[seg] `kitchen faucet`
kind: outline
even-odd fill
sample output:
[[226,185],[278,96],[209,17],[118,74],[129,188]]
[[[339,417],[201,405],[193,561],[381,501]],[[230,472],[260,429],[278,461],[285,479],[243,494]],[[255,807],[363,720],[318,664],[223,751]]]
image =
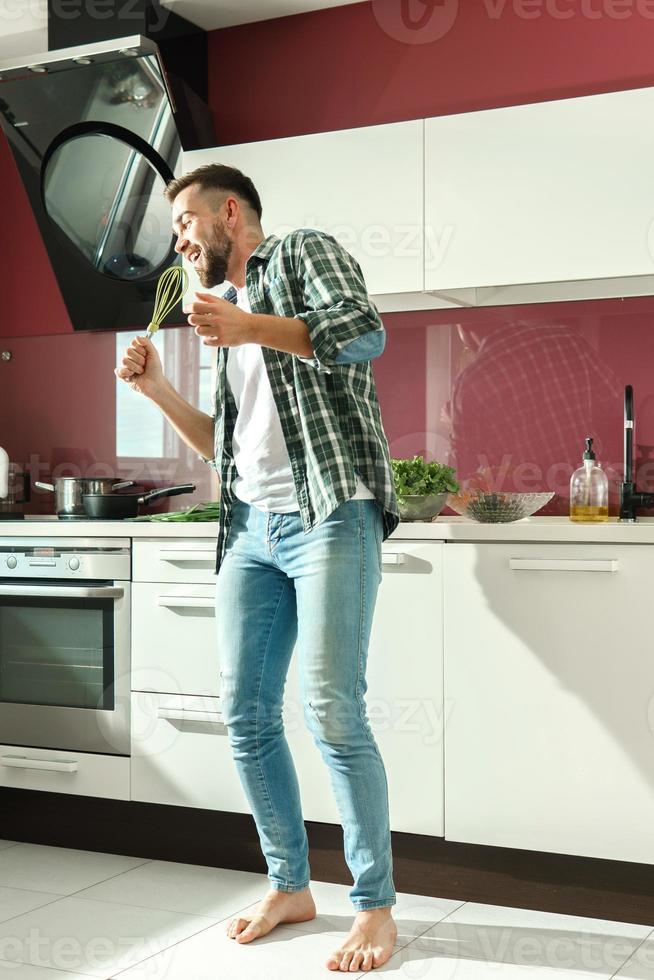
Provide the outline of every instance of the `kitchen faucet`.
[[624,468],[623,481],[621,485],[620,512],[620,521],[636,522],[636,508],[654,508],[654,493],[640,492],[635,488],[633,468],[633,440],[634,428],[633,389],[631,385],[626,385],[624,396]]

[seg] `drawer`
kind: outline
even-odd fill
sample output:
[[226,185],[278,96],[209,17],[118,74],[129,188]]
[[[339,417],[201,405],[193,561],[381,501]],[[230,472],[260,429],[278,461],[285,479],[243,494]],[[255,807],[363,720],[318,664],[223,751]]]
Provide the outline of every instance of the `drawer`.
[[102,755],[64,750],[43,749],[10,745],[0,745],[0,785],[8,787],[125,800],[129,800],[130,784],[130,758],[123,756]]
[[138,801],[239,812],[250,812],[233,760],[226,729],[222,721],[219,698],[178,696],[134,691],[132,695],[132,739],[131,798]]
[[216,550],[217,546],[215,538],[199,539],[173,539],[133,540],[133,580],[143,582],[204,583],[208,584],[215,583]]
[[215,619],[215,585],[186,585],[137,582],[132,586],[132,690],[165,692],[192,695],[219,696],[219,669],[216,640]]

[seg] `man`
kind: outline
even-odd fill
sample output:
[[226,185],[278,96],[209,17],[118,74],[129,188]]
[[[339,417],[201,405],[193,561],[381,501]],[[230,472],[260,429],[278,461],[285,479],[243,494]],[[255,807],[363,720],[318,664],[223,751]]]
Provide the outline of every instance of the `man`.
[[200,292],[185,313],[204,343],[218,348],[215,418],[187,404],[164,377],[156,349],[144,336],[134,339],[115,374],[156,403],[185,442],[220,472],[221,514],[218,541],[216,607],[222,708],[237,769],[256,822],[271,887],[254,914],[232,919],[227,933],[243,944],[268,933],[276,924],[310,920],[317,914],[309,888],[308,848],[297,778],[282,725],[283,688],[292,651],[297,639],[301,689],[306,722],[328,767],[344,830],[345,855],[355,883],[349,895],[356,912],[350,935],[326,962],[328,969],[353,972],[378,967],[390,957],[397,932],[390,910],[395,902],[385,768],[368,723],[364,698],[367,649],[381,569],[381,543],[399,523],[391,466],[370,363],[384,348],[385,331],[367,293],[358,263],[330,236],[303,228],[280,239],[262,234],[260,197],[250,179],[231,167],[210,164],[169,183],[165,193],[172,206],[177,251],[192,263],[206,289],[228,281],[233,286],[223,298]]

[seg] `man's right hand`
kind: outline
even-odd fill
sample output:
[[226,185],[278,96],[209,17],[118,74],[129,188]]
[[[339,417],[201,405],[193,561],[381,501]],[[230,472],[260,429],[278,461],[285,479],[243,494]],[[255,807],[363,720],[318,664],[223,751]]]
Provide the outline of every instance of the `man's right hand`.
[[114,372],[116,377],[126,382],[131,389],[148,397],[152,397],[162,388],[166,381],[158,352],[152,342],[143,335],[135,338],[127,349],[120,365]]

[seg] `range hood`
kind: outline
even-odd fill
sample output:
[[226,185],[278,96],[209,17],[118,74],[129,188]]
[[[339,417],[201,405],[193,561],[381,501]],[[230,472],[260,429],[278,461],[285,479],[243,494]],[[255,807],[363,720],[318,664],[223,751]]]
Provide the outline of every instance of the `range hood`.
[[[164,184],[179,172],[182,150],[215,145],[209,114],[197,87],[176,74],[168,74],[160,46],[147,36],[133,34],[55,50],[0,65],[0,120],[24,184],[74,329],[79,330],[137,328],[149,323],[159,274],[175,261],[169,206],[163,196]],[[197,51],[186,37],[178,37],[177,63],[185,52],[197,72]],[[178,310],[169,322],[179,321]],[[51,49],[54,25],[50,24]]]

